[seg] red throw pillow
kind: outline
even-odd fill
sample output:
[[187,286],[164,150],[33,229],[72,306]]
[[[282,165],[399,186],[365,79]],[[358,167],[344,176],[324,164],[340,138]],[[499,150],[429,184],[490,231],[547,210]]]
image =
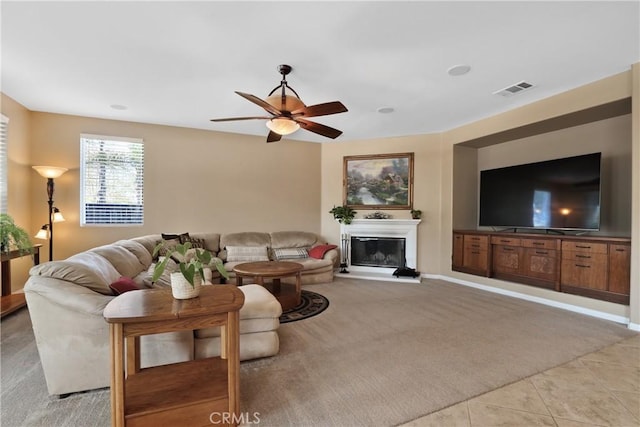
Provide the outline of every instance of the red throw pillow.
[[324,244],[326,245],[321,245],[311,248],[308,252],[310,257],[318,259],[322,259],[327,251],[337,248],[337,245],[329,244]]
[[109,286],[112,291],[115,295],[120,295],[126,292],[134,290],[138,290],[141,288],[130,278],[122,276],[116,281],[110,284]]

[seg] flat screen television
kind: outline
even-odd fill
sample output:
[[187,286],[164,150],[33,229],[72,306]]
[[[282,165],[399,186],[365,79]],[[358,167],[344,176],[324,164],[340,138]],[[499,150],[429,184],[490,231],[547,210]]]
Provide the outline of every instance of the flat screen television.
[[600,230],[600,188],[601,152],[584,155],[480,171],[480,202],[479,225],[490,227],[547,229],[548,230]]

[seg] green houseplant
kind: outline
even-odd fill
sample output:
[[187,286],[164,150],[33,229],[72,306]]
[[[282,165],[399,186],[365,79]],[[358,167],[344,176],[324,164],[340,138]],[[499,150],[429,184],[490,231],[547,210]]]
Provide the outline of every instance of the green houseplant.
[[32,244],[28,234],[24,229],[16,225],[13,219],[10,215],[4,213],[0,215],[0,252],[8,252],[14,249],[21,251],[21,253],[26,253],[31,252]]
[[422,211],[418,209],[411,209],[410,214],[411,212],[412,219],[421,219],[422,213]]
[[328,212],[333,214],[334,219],[336,219],[339,223],[350,224],[354,218],[357,212],[348,206],[344,205],[342,206],[335,206]]
[[[204,269],[213,265],[222,276],[228,280],[229,276],[224,266],[219,258],[214,258],[210,252],[206,250],[198,248],[192,248],[191,242],[186,242],[167,249],[163,259],[156,264],[152,278],[152,282],[156,282],[164,272],[170,260],[174,260],[178,264],[179,270],[171,273],[171,282],[173,297],[179,299],[186,299],[198,296],[201,284],[205,279]],[[154,248],[153,256],[156,257],[165,246],[163,241]]]

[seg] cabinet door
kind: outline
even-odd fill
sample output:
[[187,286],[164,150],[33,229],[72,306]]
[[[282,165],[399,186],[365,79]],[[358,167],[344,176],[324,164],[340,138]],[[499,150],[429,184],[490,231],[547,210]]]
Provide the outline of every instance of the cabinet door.
[[455,233],[453,235],[452,262],[452,267],[463,267],[464,243],[464,235]]
[[630,245],[616,244],[610,244],[609,261],[609,291],[620,294],[629,295],[630,291],[630,264],[631,250]]
[[501,245],[494,245],[492,254],[493,264],[493,271],[497,273],[521,274],[522,254],[522,248],[520,247]]
[[556,282],[558,278],[558,252],[555,250],[529,247],[524,249],[523,262],[523,275],[530,277]]
[[488,268],[488,251],[470,247],[464,249],[464,267],[475,270],[478,270],[482,272],[487,272]]

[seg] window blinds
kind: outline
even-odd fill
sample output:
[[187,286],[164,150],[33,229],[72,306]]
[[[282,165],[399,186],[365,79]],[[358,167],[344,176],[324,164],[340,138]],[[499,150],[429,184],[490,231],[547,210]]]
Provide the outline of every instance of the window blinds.
[[3,115],[0,115],[0,213],[7,213],[8,193],[8,146],[7,134],[8,128],[8,118]]

